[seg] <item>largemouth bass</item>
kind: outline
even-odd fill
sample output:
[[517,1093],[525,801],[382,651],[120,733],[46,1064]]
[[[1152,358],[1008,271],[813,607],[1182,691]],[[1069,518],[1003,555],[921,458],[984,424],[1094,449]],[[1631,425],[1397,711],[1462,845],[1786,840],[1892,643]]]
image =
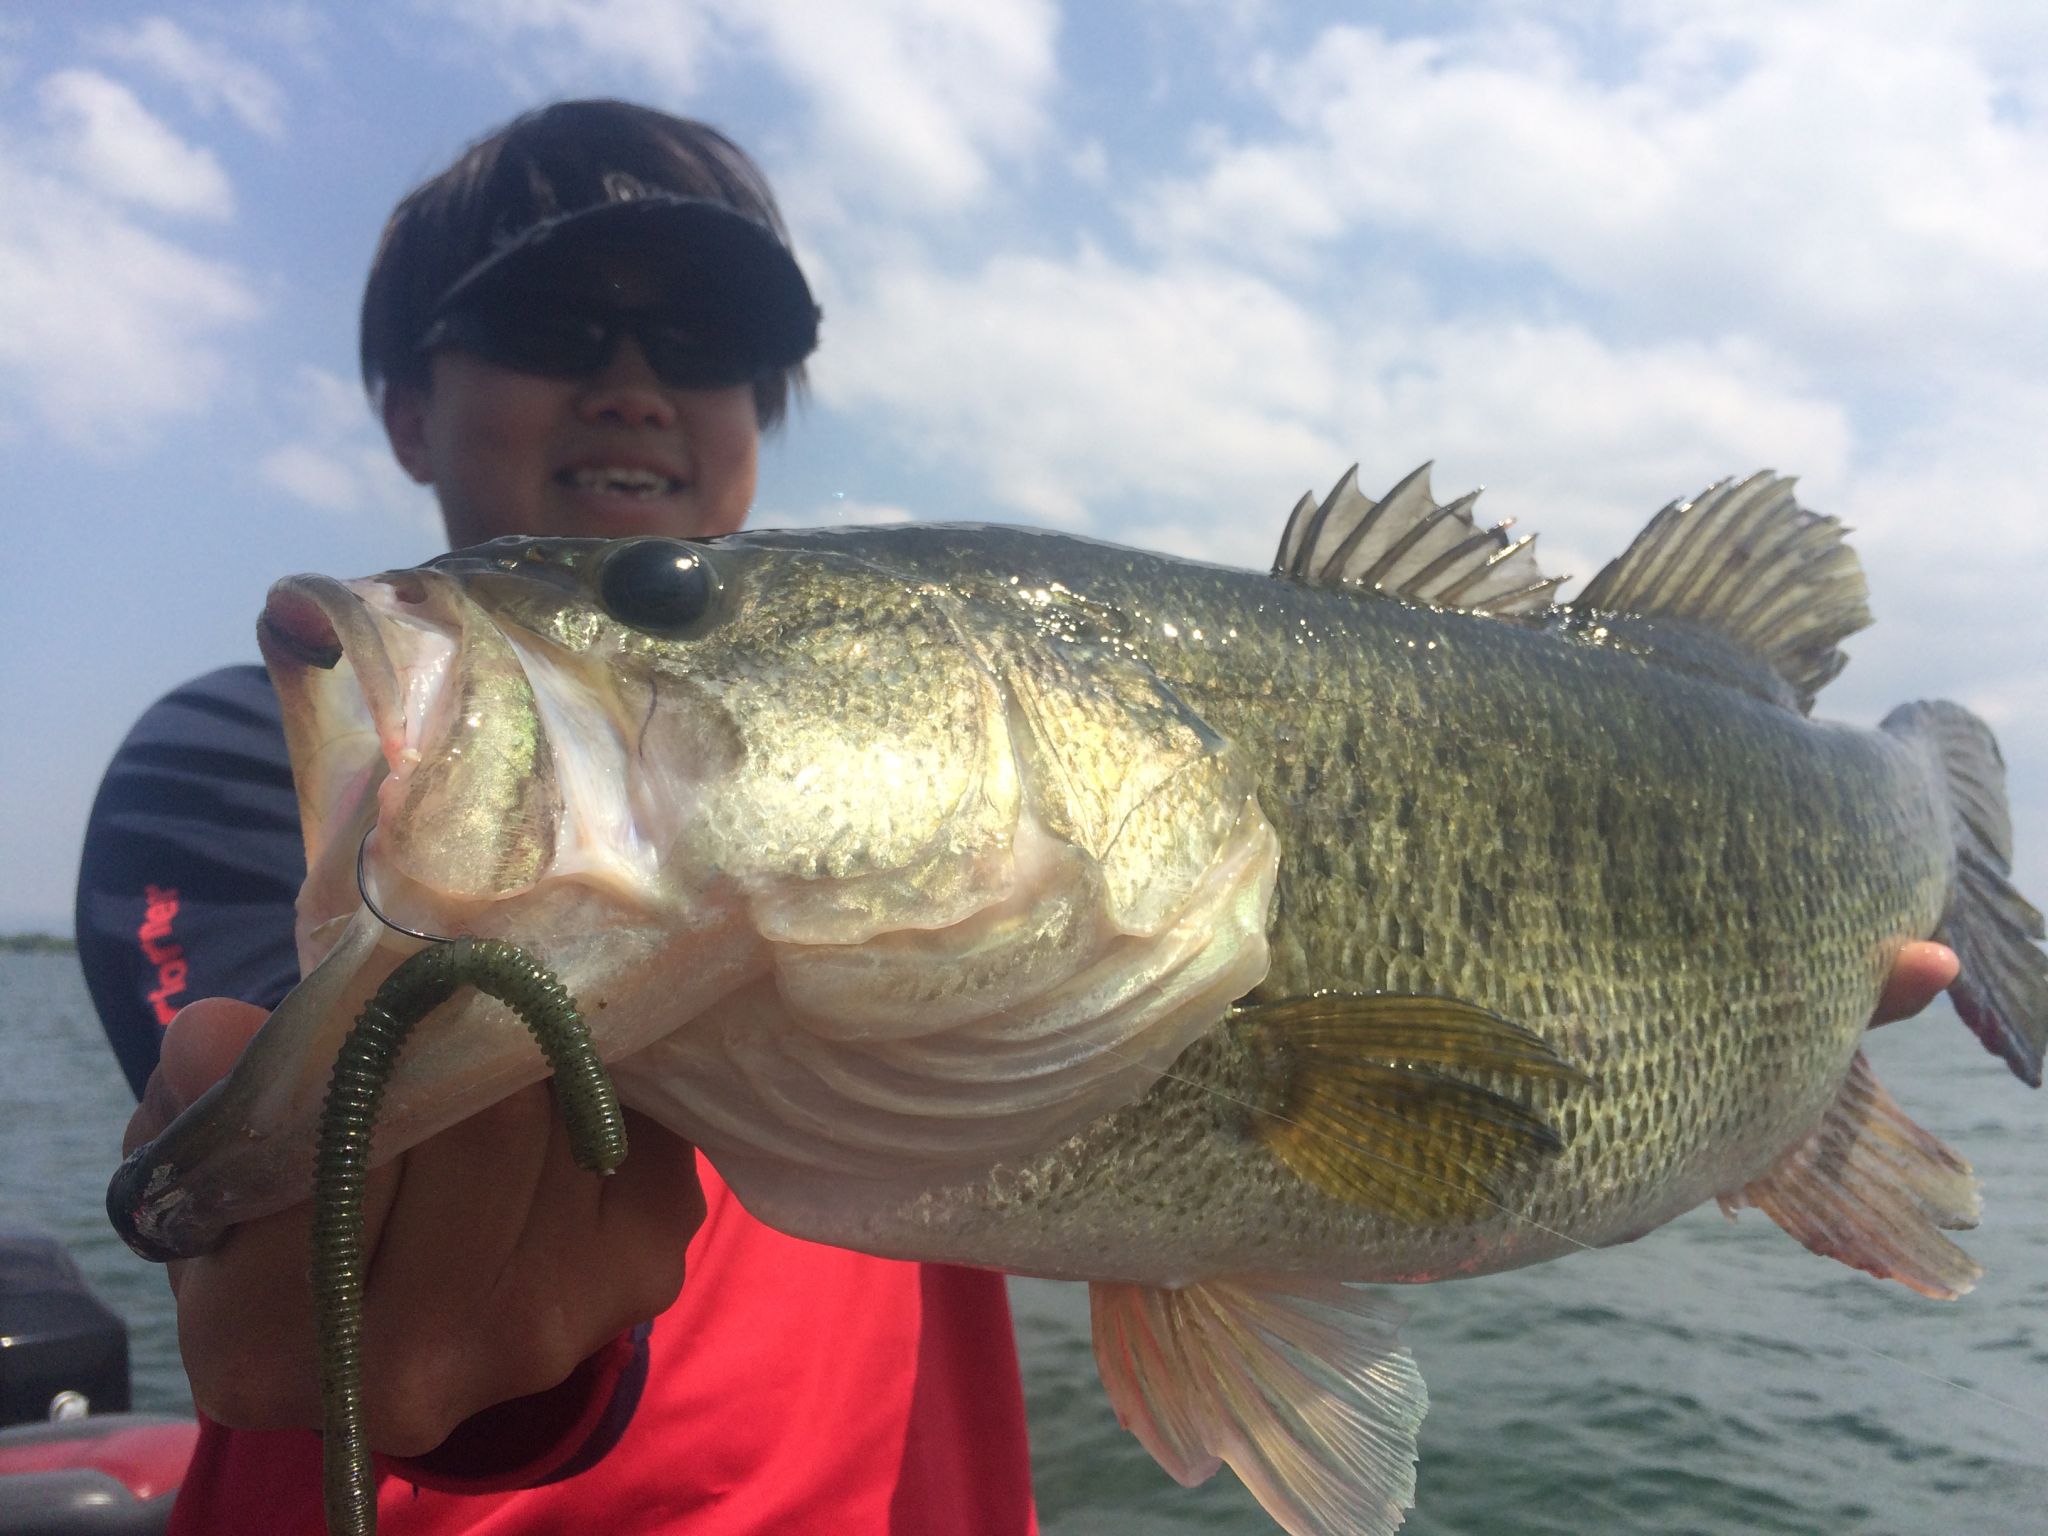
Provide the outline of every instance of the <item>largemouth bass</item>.
[[[226,1080],[121,1170],[109,1206],[129,1240],[155,1257],[202,1251],[229,1226],[305,1198],[326,1071],[362,999],[429,935],[470,934],[527,945],[575,991],[622,1098],[698,1144],[753,1213],[800,1238],[1091,1283],[1098,1365],[1123,1423],[1184,1483],[1230,1464],[1290,1532],[1392,1531],[1409,1503],[1424,1390],[1387,1301],[1356,1282],[1420,1282],[1499,1270],[1638,1237],[1707,1199],[1759,1207],[1811,1249],[1943,1298],[1969,1289],[1979,1270],[1943,1233],[1975,1219],[1969,1166],[1897,1109],[1858,1050],[1884,977],[1903,944],[1937,936],[1962,954],[1955,1005],[1986,1045],[2038,1086],[2048,1017],[2041,916],[2012,889],[2002,766],[1988,729],[1953,703],[1906,704],[1872,732],[1808,718],[1866,612],[1863,577],[1839,529],[1765,474],[1671,505],[1567,607],[1522,541],[1432,499],[1422,470],[1375,503],[1346,479],[1294,511],[1272,574],[1225,569],[1043,532],[949,525],[745,533],[707,542],[504,540],[359,582],[300,576],[274,588],[259,629],[283,706],[310,858],[299,914],[305,976]],[[376,1147],[386,1158],[544,1075],[520,1024],[489,998],[462,996],[433,1013],[397,1065]]]

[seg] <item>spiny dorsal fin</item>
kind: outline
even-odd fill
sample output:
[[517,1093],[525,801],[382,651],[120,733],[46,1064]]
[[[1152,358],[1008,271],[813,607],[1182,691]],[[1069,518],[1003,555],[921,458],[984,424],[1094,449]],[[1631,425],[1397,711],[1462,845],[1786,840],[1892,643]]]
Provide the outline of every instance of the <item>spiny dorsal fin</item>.
[[1244,1006],[1238,1011],[1252,1044],[1268,1058],[1270,1092],[1255,1121],[1252,1134],[1289,1169],[1327,1194],[1415,1223],[1461,1218],[1506,1200],[1519,1177],[1562,1149],[1564,1140],[1544,1112],[1528,1102],[1580,1084],[1584,1077],[1536,1035],[1475,1005],[1445,997],[1332,993]]
[[1305,495],[1289,517],[1273,572],[1312,584],[1368,589],[1416,603],[1506,618],[1525,618],[1544,613],[1563,578],[1545,578],[1534,561],[1534,534],[1511,540],[1507,521],[1482,531],[1471,511],[1477,490],[1446,505],[1435,504],[1428,486],[1429,463],[1423,464],[1376,503],[1358,491],[1354,464],[1320,504]]
[[1800,508],[1792,495],[1793,480],[1764,470],[1740,482],[1724,479],[1691,501],[1674,502],[1662,509],[1622,555],[1602,569],[1572,603],[1572,609],[1683,619],[1720,635],[1763,659],[1791,688],[1801,712],[1809,711],[1817,692],[1847,664],[1838,643],[1870,622],[1864,577],[1839,521]]

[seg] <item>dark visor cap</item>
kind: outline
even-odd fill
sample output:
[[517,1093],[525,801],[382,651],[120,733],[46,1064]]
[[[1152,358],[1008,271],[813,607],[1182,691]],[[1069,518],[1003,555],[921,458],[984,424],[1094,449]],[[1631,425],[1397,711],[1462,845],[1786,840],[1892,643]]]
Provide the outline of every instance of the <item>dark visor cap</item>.
[[661,286],[663,301],[687,308],[706,329],[706,340],[759,372],[796,366],[816,347],[820,312],[797,263],[773,230],[729,207],[705,200],[655,193],[596,205],[540,221],[497,248],[455,282],[436,305],[433,318],[504,295],[532,296],[587,285],[590,272],[611,257],[643,262]]

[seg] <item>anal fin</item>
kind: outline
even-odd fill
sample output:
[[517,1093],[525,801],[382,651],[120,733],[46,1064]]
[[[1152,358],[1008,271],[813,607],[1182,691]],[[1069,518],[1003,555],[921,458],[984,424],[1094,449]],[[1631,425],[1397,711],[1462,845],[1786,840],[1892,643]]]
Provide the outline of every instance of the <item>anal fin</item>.
[[1973,1288],[1983,1269],[1940,1231],[1973,1228],[1979,1213],[1978,1185],[1968,1163],[1908,1118],[1877,1081],[1865,1057],[1859,1052],[1837,1098],[1816,1130],[1763,1177],[1718,1200],[1731,1218],[1744,1205],[1760,1209],[1809,1249],[1939,1299],[1953,1299]]
[[1214,1281],[1177,1290],[1113,1282],[1090,1285],[1094,1345],[1099,1371],[1119,1418],[1177,1481],[1192,1487],[1227,1462],[1272,1517],[1293,1536],[1385,1536],[1398,1528],[1414,1498],[1417,1433],[1428,1404],[1422,1377],[1396,1334],[1402,1311],[1392,1300],[1340,1282],[1303,1279],[1282,1282]]

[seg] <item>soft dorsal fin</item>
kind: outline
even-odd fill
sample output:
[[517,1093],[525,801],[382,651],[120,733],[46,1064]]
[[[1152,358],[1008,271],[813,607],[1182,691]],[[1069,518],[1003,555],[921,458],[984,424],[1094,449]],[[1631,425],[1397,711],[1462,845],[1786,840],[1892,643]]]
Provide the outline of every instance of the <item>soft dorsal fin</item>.
[[1601,570],[1570,605],[1575,609],[1680,619],[1711,631],[1765,661],[1790,687],[1802,712],[1809,711],[1817,692],[1847,664],[1838,643],[1870,622],[1864,576],[1839,521],[1801,508],[1792,495],[1793,480],[1763,470],[1739,482],[1722,480],[1691,501],[1673,502],[1658,513],[1624,553]]
[[1376,503],[1358,491],[1354,464],[1320,504],[1307,495],[1296,505],[1284,532],[1272,573],[1313,584],[1367,589],[1416,603],[1500,617],[1525,618],[1544,613],[1563,578],[1545,578],[1534,561],[1534,534],[1511,540],[1506,522],[1482,531],[1470,511],[1479,494],[1476,490],[1444,506],[1433,502],[1428,483],[1429,464],[1425,462]]

